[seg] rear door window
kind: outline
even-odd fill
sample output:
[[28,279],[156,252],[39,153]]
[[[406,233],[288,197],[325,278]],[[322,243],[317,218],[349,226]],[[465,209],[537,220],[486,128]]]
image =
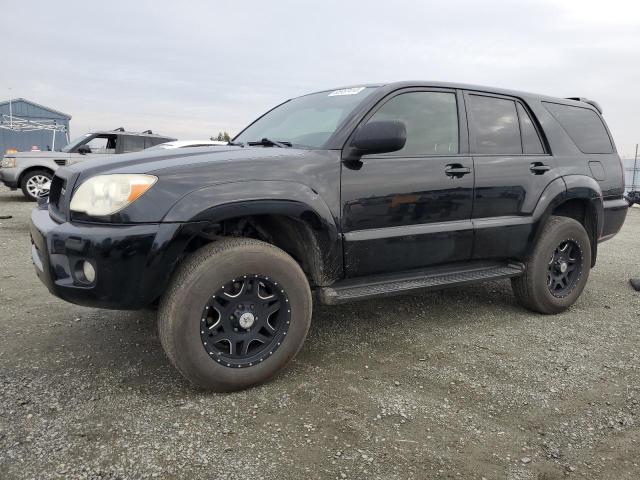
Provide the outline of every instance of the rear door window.
[[518,116],[519,116],[522,139],[523,153],[526,154],[544,154],[545,152],[538,132],[530,116],[521,104],[517,103]]
[[613,145],[600,116],[592,109],[547,102],[542,103],[564,129],[580,151],[587,154],[604,154],[613,152]]
[[125,135],[120,138],[121,144],[121,152],[123,153],[136,152],[145,149],[145,141],[144,137],[138,136],[133,136]]
[[469,101],[470,125],[475,143],[475,153],[480,154],[506,155],[513,154],[522,154],[522,146],[515,100],[471,94],[467,97]]

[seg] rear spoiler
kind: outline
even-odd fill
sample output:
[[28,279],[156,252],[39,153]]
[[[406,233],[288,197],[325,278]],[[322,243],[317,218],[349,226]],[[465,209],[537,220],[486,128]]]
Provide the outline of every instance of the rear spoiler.
[[586,103],[592,106],[602,115],[603,113],[602,109],[598,103],[592,100],[582,97],[569,97],[565,99]]

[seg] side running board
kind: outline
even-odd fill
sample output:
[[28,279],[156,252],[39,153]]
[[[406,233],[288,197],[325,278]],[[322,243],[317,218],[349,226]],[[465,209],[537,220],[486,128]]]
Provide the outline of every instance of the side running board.
[[340,281],[329,287],[320,287],[315,290],[316,297],[320,303],[329,305],[349,302],[387,295],[396,295],[424,289],[437,289],[488,280],[495,280],[508,278],[520,275],[524,272],[524,265],[517,263],[504,264],[504,263],[453,269],[439,269],[407,272],[399,274],[379,276],[371,276]]

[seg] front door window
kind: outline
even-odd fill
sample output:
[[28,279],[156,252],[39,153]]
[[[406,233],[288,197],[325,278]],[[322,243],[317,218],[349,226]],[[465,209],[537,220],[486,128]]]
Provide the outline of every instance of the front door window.
[[430,91],[426,92],[411,92],[398,95],[394,97],[386,103],[371,117],[370,121],[388,121],[395,120],[403,122],[406,126],[407,138],[404,148],[391,155],[399,156],[440,155],[458,154],[459,144],[457,105],[455,93]]
[[116,154],[116,135],[98,135],[83,145],[90,148],[92,154]]

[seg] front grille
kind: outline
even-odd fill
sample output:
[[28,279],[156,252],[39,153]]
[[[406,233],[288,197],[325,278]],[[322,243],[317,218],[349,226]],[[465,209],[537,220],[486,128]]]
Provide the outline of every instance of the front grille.
[[63,166],[67,164],[67,160],[65,159],[54,159],[54,162],[59,165]]

